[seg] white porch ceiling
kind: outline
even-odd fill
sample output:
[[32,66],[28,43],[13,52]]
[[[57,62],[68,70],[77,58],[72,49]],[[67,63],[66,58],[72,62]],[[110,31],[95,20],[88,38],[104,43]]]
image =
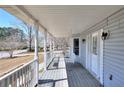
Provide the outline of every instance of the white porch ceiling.
[[124,6],[114,5],[105,6],[101,5],[82,5],[46,5],[24,5],[23,7],[34,17],[46,28],[51,33],[56,37],[67,37],[73,35],[71,34],[76,34],[86,30],[87,29],[97,23],[110,15],[123,7],[124,7]]

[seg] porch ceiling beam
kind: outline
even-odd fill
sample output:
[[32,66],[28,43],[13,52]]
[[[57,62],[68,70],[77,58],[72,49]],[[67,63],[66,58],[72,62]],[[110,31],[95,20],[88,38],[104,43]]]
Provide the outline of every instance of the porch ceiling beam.
[[19,9],[17,10],[19,10],[25,14],[34,21],[38,23],[40,27],[44,29],[44,31],[45,31],[51,35],[53,38],[54,36],[49,32],[48,32],[47,28],[41,24],[38,20],[39,19],[37,19],[28,11],[21,5],[16,5],[15,7]]
[[48,30],[40,23],[39,23],[38,19],[37,19],[29,12],[21,5],[20,6],[16,5],[16,7],[24,13],[30,18],[35,21],[38,22],[39,25],[46,31]]

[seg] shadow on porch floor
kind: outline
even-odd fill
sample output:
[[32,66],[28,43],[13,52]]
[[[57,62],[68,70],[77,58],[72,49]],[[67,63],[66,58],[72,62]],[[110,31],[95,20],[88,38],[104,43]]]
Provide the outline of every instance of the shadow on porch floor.
[[42,87],[68,87],[68,84],[67,77],[65,64],[64,57],[58,56],[57,58],[56,56],[47,68],[48,69],[41,74],[39,80],[40,78],[39,82],[39,85],[37,86]]
[[44,71],[42,75],[40,75],[39,85],[37,86],[42,87],[69,87],[67,86],[72,87],[100,87],[100,83],[89,73],[86,69],[79,64],[73,64],[71,60],[68,58],[64,58],[64,55],[63,57],[61,56],[57,56],[59,57],[55,57],[48,67],[46,71]]

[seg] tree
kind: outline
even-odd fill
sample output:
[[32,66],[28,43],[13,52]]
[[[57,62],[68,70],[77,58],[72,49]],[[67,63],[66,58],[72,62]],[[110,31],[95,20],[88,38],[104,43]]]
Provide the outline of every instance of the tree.
[[23,35],[23,31],[19,29],[11,27],[1,27],[0,30],[0,50],[7,51],[8,51],[8,52],[11,58],[12,56],[13,58],[13,51],[17,49],[21,49],[26,46],[26,44],[25,39]]
[[3,40],[0,42],[0,47],[4,50],[8,51],[8,52],[10,56],[11,59],[13,56],[13,51],[17,49],[21,49],[26,46],[26,43],[23,41],[24,42],[20,41],[20,40],[17,34],[13,34],[13,35],[8,36]]
[[25,39],[24,32],[21,30],[16,28],[10,27],[0,27],[0,40],[3,40],[7,37],[16,33],[21,34],[17,36],[19,37],[17,38],[20,38],[20,41],[24,41]]
[[32,47],[33,35],[33,29],[32,25],[26,23],[22,21],[18,21],[20,22],[15,25],[15,26],[20,29],[22,29],[23,32],[24,30],[24,34],[25,34],[27,38],[26,37],[28,45],[28,50],[31,51],[32,51]]
[[[11,28],[1,27],[0,28],[0,40],[3,40],[5,37],[10,35],[10,31],[8,30]],[[13,30],[14,30],[14,29],[13,28]]]

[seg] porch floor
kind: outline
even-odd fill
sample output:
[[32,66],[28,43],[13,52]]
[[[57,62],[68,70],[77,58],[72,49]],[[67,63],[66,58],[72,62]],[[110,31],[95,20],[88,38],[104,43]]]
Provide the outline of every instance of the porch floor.
[[77,63],[73,64],[75,63],[71,63],[73,62],[69,59],[67,58],[65,59],[66,65],[66,66],[68,81],[69,87],[100,87],[100,83],[85,69],[81,64]]
[[68,58],[64,58],[64,57],[61,53],[60,55],[56,56],[53,60],[48,67],[46,71],[45,71],[41,74],[40,75],[39,85],[37,86],[42,87],[99,87],[100,85],[100,84],[88,71],[79,64],[73,64],[71,60]]
[[68,87],[68,83],[66,71],[65,63],[64,58],[62,54],[57,54],[55,58],[53,60],[48,67],[46,71],[43,72],[40,76],[39,85],[37,86],[42,87]]

